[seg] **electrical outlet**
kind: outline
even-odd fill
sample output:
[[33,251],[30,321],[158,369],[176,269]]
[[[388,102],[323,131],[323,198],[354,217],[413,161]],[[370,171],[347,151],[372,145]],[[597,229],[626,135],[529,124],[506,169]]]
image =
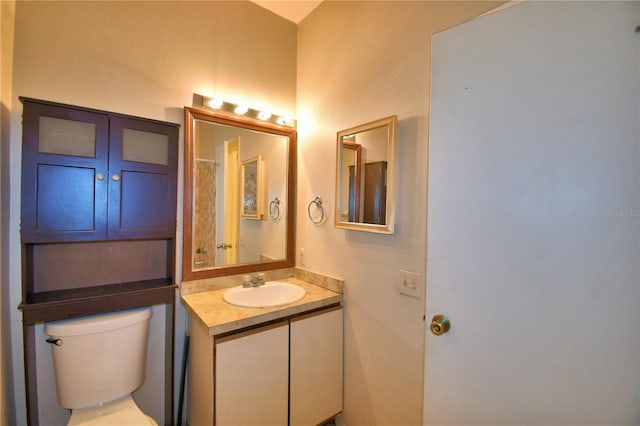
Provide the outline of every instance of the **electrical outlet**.
[[400,294],[422,300],[423,291],[423,287],[420,275],[419,273],[410,272],[408,271],[400,270],[397,285],[397,290]]
[[299,248],[298,251],[298,265],[301,266],[305,266],[305,259],[304,252],[304,248]]

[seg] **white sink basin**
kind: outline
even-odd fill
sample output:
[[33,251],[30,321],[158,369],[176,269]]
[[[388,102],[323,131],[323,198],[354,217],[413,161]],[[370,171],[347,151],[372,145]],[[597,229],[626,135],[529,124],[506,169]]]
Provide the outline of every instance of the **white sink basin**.
[[285,282],[275,281],[268,281],[263,285],[256,287],[234,287],[224,293],[223,298],[225,302],[236,306],[254,308],[275,307],[295,302],[303,298],[306,293],[304,289],[297,285]]

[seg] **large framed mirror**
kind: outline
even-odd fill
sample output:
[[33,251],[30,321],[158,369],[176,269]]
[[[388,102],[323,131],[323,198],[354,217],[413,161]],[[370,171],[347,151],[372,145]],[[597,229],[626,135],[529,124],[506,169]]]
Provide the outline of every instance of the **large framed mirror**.
[[394,115],[338,132],[337,140],[335,228],[390,234],[394,232],[395,186],[396,163],[395,158],[397,116]]
[[185,175],[184,182],[183,281],[246,273],[295,266],[294,254],[296,159],[297,132],[293,128],[219,112],[211,112],[201,109],[185,107]]

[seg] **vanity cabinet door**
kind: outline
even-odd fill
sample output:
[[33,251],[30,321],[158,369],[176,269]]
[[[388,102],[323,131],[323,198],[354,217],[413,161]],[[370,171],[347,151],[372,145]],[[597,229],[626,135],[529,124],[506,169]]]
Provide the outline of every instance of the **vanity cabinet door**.
[[336,308],[331,310],[314,313],[290,320],[290,425],[294,426],[309,425],[316,425],[332,418],[342,411],[343,391],[343,308]]
[[114,116],[110,122],[110,159],[108,227],[108,239],[140,238],[174,238],[176,226],[177,154],[178,127],[150,121]]
[[23,124],[21,233],[23,242],[81,241],[105,239],[107,225],[108,147],[108,115],[40,103],[24,102]]
[[288,425],[289,330],[288,321],[278,323],[225,337],[215,339],[215,426],[251,425],[256,426]]

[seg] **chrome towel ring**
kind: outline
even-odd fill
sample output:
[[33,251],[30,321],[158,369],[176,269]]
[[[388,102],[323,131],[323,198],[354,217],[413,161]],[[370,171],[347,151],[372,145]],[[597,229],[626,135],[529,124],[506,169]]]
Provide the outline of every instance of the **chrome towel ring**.
[[270,202],[269,207],[269,214],[271,218],[275,221],[278,221],[280,218],[280,201],[278,197],[277,197],[272,201]]
[[[324,209],[322,203],[322,199],[318,196],[308,204],[308,216],[312,223],[316,224],[320,224],[324,221],[325,217]],[[320,218],[316,220],[315,221],[312,215],[312,206],[315,206],[316,210],[320,210]]]

